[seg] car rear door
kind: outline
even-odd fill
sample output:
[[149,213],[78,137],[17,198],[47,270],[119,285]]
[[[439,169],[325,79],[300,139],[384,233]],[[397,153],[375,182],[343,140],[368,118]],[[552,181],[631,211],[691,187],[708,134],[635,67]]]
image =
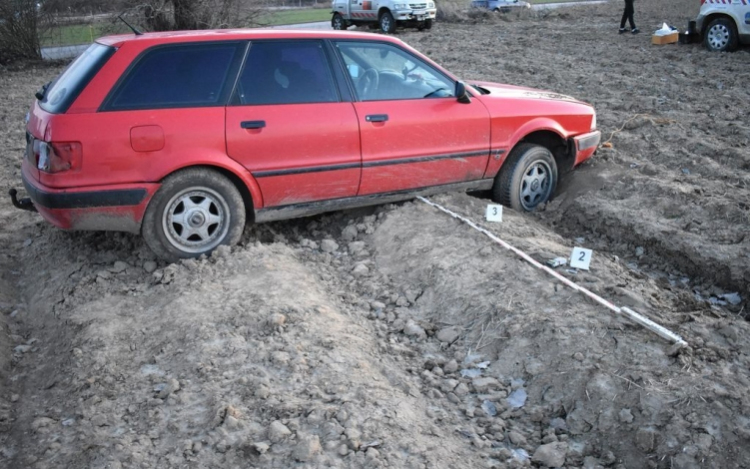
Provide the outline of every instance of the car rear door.
[[483,104],[475,100],[467,104],[459,102],[454,95],[455,82],[437,69],[409,52],[392,44],[370,41],[342,41],[335,44],[346,66],[358,99],[354,104],[361,132],[362,159],[362,179],[358,194],[363,195],[392,192],[482,179],[489,158],[490,126],[489,113]]
[[229,156],[247,168],[257,180],[263,196],[263,207],[275,207],[322,200],[355,196],[359,185],[361,170],[360,140],[356,114],[350,102],[343,102],[338,91],[323,42],[315,40],[270,40],[252,42],[232,100],[226,111],[226,129],[227,149]]

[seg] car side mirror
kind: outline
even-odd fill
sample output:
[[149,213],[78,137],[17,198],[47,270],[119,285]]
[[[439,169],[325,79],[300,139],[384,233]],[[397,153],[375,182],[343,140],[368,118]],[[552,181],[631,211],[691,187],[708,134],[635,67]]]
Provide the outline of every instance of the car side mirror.
[[456,82],[455,93],[458,102],[466,104],[471,103],[470,95],[468,92],[464,83],[460,81]]

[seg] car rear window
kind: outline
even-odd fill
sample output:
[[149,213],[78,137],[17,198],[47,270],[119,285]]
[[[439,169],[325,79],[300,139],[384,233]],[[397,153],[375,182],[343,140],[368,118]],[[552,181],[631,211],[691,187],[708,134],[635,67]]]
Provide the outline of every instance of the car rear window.
[[161,46],[148,51],[137,60],[118,84],[104,106],[105,110],[124,110],[210,106],[223,104],[228,85],[228,77],[233,64],[238,57],[239,42],[227,42],[218,44],[194,44]]
[[111,56],[115,53],[116,49],[95,42],[81,55],[68,66],[64,72],[49,85],[43,97],[40,101],[40,107],[49,113],[64,113],[90,81],[98,72]]

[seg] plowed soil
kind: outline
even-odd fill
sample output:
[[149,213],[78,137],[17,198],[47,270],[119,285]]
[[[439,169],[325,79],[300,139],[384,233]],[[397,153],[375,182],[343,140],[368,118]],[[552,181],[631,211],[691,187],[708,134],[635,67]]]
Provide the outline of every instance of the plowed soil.
[[[520,467],[615,468],[750,468],[750,329],[746,320],[750,290],[750,136],[747,82],[748,52],[710,53],[697,44],[652,46],[649,33],[666,22],[682,28],[697,15],[698,1],[636,2],[636,20],[644,35],[617,34],[622,2],[502,16],[481,15],[461,24],[438,23],[430,32],[405,31],[398,36],[463,78],[542,88],[594,103],[605,143],[592,160],[565,176],[553,201],[534,215],[506,211],[501,224],[482,220],[487,200],[478,195],[447,194],[430,199],[479,224],[539,261],[568,256],[574,245],[594,250],[590,271],[557,271],[617,305],[630,307],[682,336],[689,346],[680,348],[562,284],[463,223],[420,201],[247,227],[240,245],[205,258],[169,265],[156,259],[138,236],[114,233],[71,233],[59,231],[34,214],[14,209],[7,198],[0,207],[0,468],[224,468],[271,467],[516,468]],[[38,87],[61,71],[60,66],[30,65],[0,71],[0,188],[21,187],[19,169],[25,143],[23,117]]]

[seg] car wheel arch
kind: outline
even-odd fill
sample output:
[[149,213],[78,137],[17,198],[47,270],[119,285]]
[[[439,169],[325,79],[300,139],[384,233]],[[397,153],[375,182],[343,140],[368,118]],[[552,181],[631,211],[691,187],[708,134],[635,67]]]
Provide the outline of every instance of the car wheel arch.
[[238,169],[212,163],[201,163],[182,166],[171,171],[159,179],[162,181],[175,173],[189,169],[207,169],[215,171],[228,179],[237,189],[242,197],[247,214],[247,223],[253,223],[255,218],[255,209],[262,207],[262,197],[259,186],[251,174],[244,170],[238,171]]
[[575,159],[575,155],[571,153],[569,146],[568,140],[560,134],[552,130],[536,130],[520,139],[513,147],[526,143],[536,144],[547,148],[552,154],[556,162],[559,174],[562,174],[572,169]]
[[389,8],[385,7],[381,7],[378,11],[378,15],[377,13],[378,19],[385,13],[392,13]]
[[[715,13],[705,18],[701,37],[705,47],[710,51],[715,51],[734,52],[737,48],[739,44],[739,35],[738,20],[729,14],[723,13]],[[716,24],[720,24],[723,20],[729,31],[729,36],[726,44],[725,44],[720,48],[714,48],[709,45],[709,34],[712,27]]]
[[735,32],[737,28],[735,19],[730,15],[726,13],[721,12],[717,12],[709,15],[703,19],[701,34],[701,37],[704,37],[707,32],[710,25],[714,20],[722,18],[726,19],[730,21],[734,24]]
[[541,145],[549,149],[552,153],[558,165],[558,170],[562,173],[566,172],[571,169],[574,162],[574,156],[569,154],[568,139],[571,135],[564,129],[560,123],[550,118],[543,117],[530,120],[520,127],[515,132],[509,140],[510,144],[506,154],[509,154],[517,146],[524,143],[533,143]]

